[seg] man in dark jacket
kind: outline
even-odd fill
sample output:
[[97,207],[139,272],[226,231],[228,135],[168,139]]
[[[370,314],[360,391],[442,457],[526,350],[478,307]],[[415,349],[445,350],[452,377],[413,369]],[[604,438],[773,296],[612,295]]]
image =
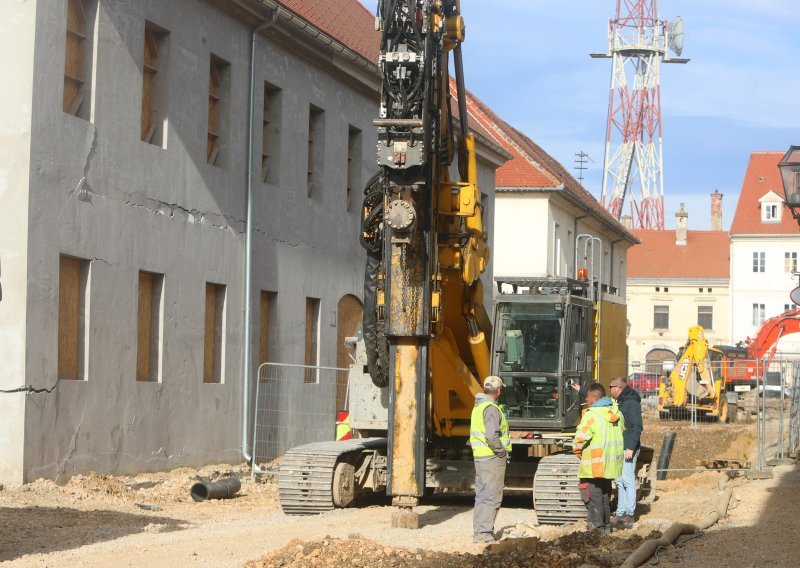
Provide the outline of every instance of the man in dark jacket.
[[641,408],[641,398],[638,392],[628,386],[626,378],[622,377],[616,377],[610,381],[611,394],[624,418],[625,424],[625,430],[623,434],[624,446],[624,459],[621,477],[615,480],[618,491],[616,515],[611,519],[612,525],[618,528],[630,526],[634,523],[634,517],[636,505],[636,464],[640,449],[640,439],[643,428]]

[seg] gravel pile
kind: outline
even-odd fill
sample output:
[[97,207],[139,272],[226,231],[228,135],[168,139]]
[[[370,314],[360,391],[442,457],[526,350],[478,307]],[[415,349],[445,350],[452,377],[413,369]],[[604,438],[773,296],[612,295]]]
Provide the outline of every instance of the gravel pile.
[[[330,566],[344,567],[395,568],[419,567],[432,568],[500,567],[507,568],[530,566],[545,568],[608,568],[620,565],[631,552],[636,549],[644,538],[635,535],[622,540],[602,534],[575,533],[551,542],[540,542],[534,538],[505,540],[489,546],[480,553],[447,553],[416,549],[386,547],[353,534],[349,539],[326,538],[309,542],[295,539],[277,551],[264,555],[260,560],[248,562],[245,568],[300,568]],[[647,536],[660,536],[659,532]]]

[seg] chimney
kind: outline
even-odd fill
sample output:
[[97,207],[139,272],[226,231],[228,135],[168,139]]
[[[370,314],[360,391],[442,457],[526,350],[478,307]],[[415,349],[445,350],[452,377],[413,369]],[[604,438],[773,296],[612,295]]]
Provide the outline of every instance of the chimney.
[[680,203],[679,211],[675,214],[676,220],[676,245],[681,246],[686,246],[687,242],[688,224],[688,214],[684,209],[684,203]]
[[711,209],[710,218],[712,231],[722,231],[722,199],[723,195],[717,189],[711,195]]
[[621,224],[626,228],[626,229],[631,230],[633,225],[632,218],[630,215],[623,215],[620,219]]

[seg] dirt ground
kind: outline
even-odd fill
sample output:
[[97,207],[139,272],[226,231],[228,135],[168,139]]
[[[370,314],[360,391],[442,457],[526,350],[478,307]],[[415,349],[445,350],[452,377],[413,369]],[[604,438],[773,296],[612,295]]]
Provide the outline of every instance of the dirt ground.
[[[274,476],[261,483],[250,483],[246,469],[224,465],[129,477],[92,475],[76,476],[61,486],[42,480],[17,488],[0,491],[0,562],[4,566],[94,567],[117,566],[208,566],[260,568],[294,566],[349,566],[453,568],[471,566],[545,566],[551,568],[617,567],[646,538],[660,535],[673,522],[697,522],[714,509],[721,483],[734,487],[734,501],[727,517],[700,536],[682,537],[678,544],[658,551],[659,567],[699,567],[723,565],[730,568],[793,567],[800,564],[800,545],[791,537],[800,500],[800,468],[793,465],[777,466],[773,479],[757,481],[713,471],[685,472],[658,483],[657,501],[642,511],[634,528],[605,536],[585,533],[584,522],[566,527],[538,526],[529,495],[508,496],[495,523],[504,540],[488,549],[471,541],[471,496],[442,494],[420,507],[423,528],[414,532],[391,528],[391,507],[382,499],[371,499],[358,508],[339,510],[313,517],[287,517],[280,510]],[[655,441],[657,449],[667,429],[678,432],[671,467],[693,469],[698,459],[732,457],[740,450],[743,458],[750,458],[753,426],[713,424],[693,430],[685,424],[646,421],[645,442]],[[188,490],[198,478],[213,479],[232,474],[247,479],[236,499],[193,502]]]

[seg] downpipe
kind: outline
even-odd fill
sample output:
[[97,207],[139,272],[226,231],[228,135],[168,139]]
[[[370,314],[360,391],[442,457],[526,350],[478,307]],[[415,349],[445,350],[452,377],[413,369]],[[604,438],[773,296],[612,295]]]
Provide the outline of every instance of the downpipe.
[[277,6],[273,12],[270,20],[254,28],[251,35],[250,74],[250,88],[248,106],[247,178],[246,197],[246,235],[245,258],[244,293],[244,340],[242,372],[242,455],[247,463],[255,467],[254,460],[248,445],[251,373],[251,357],[252,326],[251,315],[252,293],[252,265],[253,213],[252,194],[254,161],[253,156],[254,105],[255,91],[255,61],[257,38],[259,33],[271,27],[276,23],[279,12]]

